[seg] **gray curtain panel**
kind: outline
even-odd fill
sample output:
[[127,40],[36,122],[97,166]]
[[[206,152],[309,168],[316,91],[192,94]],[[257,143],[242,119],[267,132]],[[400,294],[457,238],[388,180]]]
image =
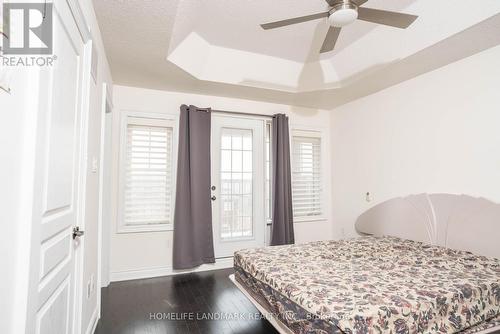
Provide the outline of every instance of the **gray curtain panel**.
[[273,116],[272,125],[272,183],[273,217],[271,231],[271,245],[282,245],[294,243],[293,215],[292,201],[290,155],[289,130],[288,117],[283,114],[277,114]]
[[210,144],[211,122],[211,116],[210,109],[201,109],[194,106],[182,105],[180,116],[176,195],[174,222],[173,257],[173,269],[186,269],[193,268],[202,264],[215,262],[213,242],[211,202],[210,196],[211,176]]

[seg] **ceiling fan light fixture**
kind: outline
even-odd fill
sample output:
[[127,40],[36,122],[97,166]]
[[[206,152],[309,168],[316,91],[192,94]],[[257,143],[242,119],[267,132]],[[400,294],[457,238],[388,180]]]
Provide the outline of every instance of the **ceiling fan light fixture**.
[[331,10],[330,9],[330,14],[328,18],[330,25],[334,27],[342,27],[352,23],[358,18],[358,8],[356,5],[349,2],[343,2],[333,6]]
[[357,19],[378,24],[404,29],[408,28],[419,16],[414,15],[372,8],[360,7],[368,0],[325,0],[329,7],[328,11],[267,23],[260,25],[265,30],[273,29],[310,21],[327,18],[330,25],[323,43],[320,50],[321,54],[334,50],[335,46],[343,27],[356,21]]

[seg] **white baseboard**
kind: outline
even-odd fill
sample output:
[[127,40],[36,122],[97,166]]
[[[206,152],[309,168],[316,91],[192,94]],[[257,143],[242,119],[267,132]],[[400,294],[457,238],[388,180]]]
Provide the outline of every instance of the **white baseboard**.
[[95,332],[99,318],[98,320],[98,313],[99,302],[98,304],[92,315],[90,319],[89,324],[86,331],[85,330],[85,334],[92,334]]
[[182,274],[196,272],[215,270],[229,268],[233,267],[233,257],[228,258],[216,259],[216,263],[212,264],[204,264],[200,266],[193,269],[185,270],[174,270],[171,266],[161,267],[147,268],[132,270],[123,271],[111,272],[109,277],[111,282],[124,281],[129,280],[149,278]]

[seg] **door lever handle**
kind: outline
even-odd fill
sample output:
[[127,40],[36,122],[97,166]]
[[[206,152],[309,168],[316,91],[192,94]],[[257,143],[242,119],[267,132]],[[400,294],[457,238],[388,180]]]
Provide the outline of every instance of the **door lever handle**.
[[75,238],[80,237],[84,235],[84,231],[81,231],[78,226],[73,228],[73,232],[72,235],[73,239],[77,239]]

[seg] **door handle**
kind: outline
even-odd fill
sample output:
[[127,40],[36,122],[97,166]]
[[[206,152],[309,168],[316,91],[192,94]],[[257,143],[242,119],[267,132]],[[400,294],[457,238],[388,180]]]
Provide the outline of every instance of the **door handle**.
[[78,226],[73,228],[73,232],[72,235],[73,239],[76,239],[78,237],[82,237],[84,235],[84,231],[81,231]]
[[216,196],[212,196],[211,199],[213,201],[217,200],[216,199]]

